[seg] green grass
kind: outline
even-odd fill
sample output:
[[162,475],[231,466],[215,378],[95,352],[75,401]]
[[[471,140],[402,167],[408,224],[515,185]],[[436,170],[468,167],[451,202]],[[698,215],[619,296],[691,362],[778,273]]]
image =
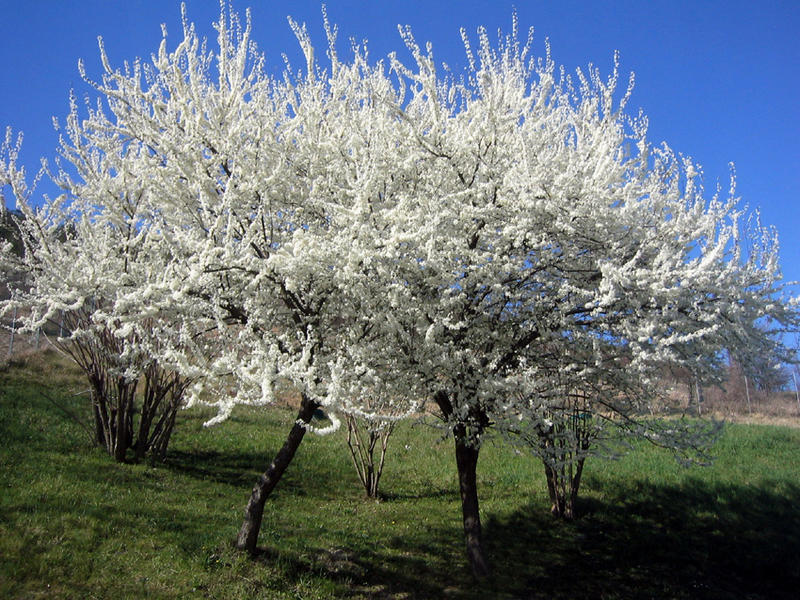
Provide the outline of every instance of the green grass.
[[0,598],[796,598],[800,588],[800,430],[766,426],[729,426],[714,451],[718,458],[712,468],[682,468],[666,453],[642,443],[620,461],[588,460],[577,521],[568,524],[551,519],[539,463],[490,441],[480,455],[479,484],[487,548],[494,572],[489,582],[474,584],[466,567],[451,439],[442,440],[438,431],[426,425],[403,425],[391,439],[381,502],[367,500],[358,484],[342,436],[308,437],[266,507],[260,543],[264,553],[252,560],[231,548],[251,486],[282,442],[293,420],[291,410],[242,410],[217,428],[203,429],[208,413],[183,412],[165,465],[119,465],[89,443],[87,433],[42,395],[56,398],[63,409],[83,411],[82,380],[62,361],[49,357],[9,366],[0,375]]

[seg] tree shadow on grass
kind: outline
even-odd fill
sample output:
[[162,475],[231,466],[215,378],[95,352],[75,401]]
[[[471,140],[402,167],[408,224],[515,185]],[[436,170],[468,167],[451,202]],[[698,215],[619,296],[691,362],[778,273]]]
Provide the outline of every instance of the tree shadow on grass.
[[[184,452],[185,451],[170,451],[163,467],[175,473],[203,481],[210,481],[239,488],[249,493],[261,474],[268,468],[278,449],[270,448],[260,452],[222,451],[213,450]],[[300,454],[300,449],[273,492],[279,494],[289,493],[301,496],[323,495],[340,484],[340,476],[323,464],[316,463],[314,452]]]
[[[440,525],[424,528],[425,539],[421,540],[415,535],[410,541],[407,536],[394,535],[375,540],[371,548],[366,549],[356,540],[350,547],[347,540],[342,540],[343,545],[333,548],[315,546],[309,549],[307,557],[311,569],[324,573],[325,577],[344,584],[342,597],[354,598],[419,600],[464,597],[464,592],[474,586],[463,555],[460,530]],[[482,598],[493,598],[491,594]]]
[[202,451],[194,450],[190,452],[174,450],[170,450],[162,467],[179,474],[205,481],[212,481],[228,485],[251,487],[256,481],[258,469],[264,470],[271,459],[267,453],[250,453],[234,452],[228,453],[212,450]]
[[[689,478],[679,485],[661,486],[635,480],[594,485],[603,501],[590,499],[579,502],[580,518],[570,523],[553,519],[543,504],[530,505],[507,515],[485,517],[485,540],[494,575],[486,582],[475,583],[466,565],[458,513],[451,521],[425,525],[409,535],[388,536],[365,544],[355,531],[341,539],[337,547],[324,547],[312,539],[292,570],[299,576],[310,569],[346,585],[353,598],[661,598],[770,599],[797,598],[800,584],[800,487],[793,484],[728,485]],[[212,456],[192,454],[172,456],[171,468],[188,474],[239,486],[250,481],[241,479],[263,456],[217,453]],[[316,496],[317,488],[331,485],[330,477],[309,476],[305,463],[280,485],[285,493]],[[457,491],[439,489],[409,497],[402,494],[386,497],[390,503],[436,498],[457,504]]]
[[381,491],[379,495],[380,499],[389,502],[416,500],[429,499],[458,500],[459,496],[458,490],[454,488],[444,488],[431,487],[415,492],[402,492],[398,493],[392,492],[385,492]]
[[[792,484],[749,486],[714,484],[690,478],[679,486],[657,486],[634,482],[604,488],[605,501],[590,500],[579,503],[582,516],[572,523],[553,519],[543,505],[528,506],[505,517],[491,516],[485,519],[485,539],[493,573],[487,581],[475,582],[467,568],[460,528],[444,522],[411,535],[375,541],[375,547],[357,552],[335,549],[330,560],[336,566],[337,551],[342,558],[338,575],[351,581],[351,598],[592,599],[668,598],[673,599],[797,599],[800,583],[800,487]],[[329,570],[331,578],[337,578],[336,568],[328,569],[325,559],[313,560],[317,567]],[[318,547],[320,556],[327,551]]]
[[[588,481],[602,501],[591,499],[579,503],[580,518],[570,524],[553,519],[541,502],[510,513],[484,517],[486,548],[494,573],[488,581],[475,583],[466,566],[456,491],[434,487],[425,493],[389,495],[389,503],[411,502],[417,524],[402,531],[364,534],[346,526],[323,541],[302,518],[278,530],[284,541],[276,543],[265,535],[262,544],[270,549],[259,561],[280,563],[284,578],[301,581],[310,571],[340,584],[343,595],[355,598],[659,598],[770,599],[797,598],[800,584],[800,485],[781,481],[735,486],[688,478],[678,485],[663,486],[628,479],[610,482]],[[195,507],[178,501],[180,494],[172,491],[173,479],[162,473],[117,465],[100,456],[80,461],[56,454],[47,464],[48,473],[70,472],[69,481],[79,481],[91,491],[83,501],[75,502],[73,488],[47,490],[6,505],[4,513],[67,513],[68,519],[55,521],[58,532],[73,527],[91,528],[88,535],[94,540],[147,529],[152,545],[179,549],[189,557],[233,537],[239,517],[230,520],[230,486],[243,490],[242,502],[265,458],[264,452],[171,452],[165,469],[190,476],[183,483],[196,491],[205,480],[220,485]],[[344,485],[329,463],[310,452],[291,467],[277,489],[282,502],[294,501],[304,494],[321,502],[315,513],[322,521],[339,519]],[[422,506],[450,505],[441,511],[422,512]],[[131,485],[136,491],[134,504],[124,498]],[[268,583],[266,575],[260,573],[250,578]],[[174,494],[175,503],[163,498]]]
[[800,486],[782,484],[779,489],[711,484],[691,478],[679,486],[626,485],[605,490],[608,501],[583,503],[584,516],[572,523],[559,522],[543,512],[541,507],[529,507],[503,519],[489,519],[485,528],[491,556],[495,569],[494,578],[510,598],[761,598],[766,599],[797,598],[800,590]]

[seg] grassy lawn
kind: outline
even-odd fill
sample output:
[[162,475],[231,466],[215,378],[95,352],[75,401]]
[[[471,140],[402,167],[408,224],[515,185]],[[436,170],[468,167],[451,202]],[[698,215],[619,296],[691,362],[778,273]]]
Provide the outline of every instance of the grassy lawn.
[[250,489],[283,440],[293,420],[293,411],[274,409],[266,411],[241,410],[219,427],[203,429],[208,413],[182,412],[165,465],[119,465],[90,445],[88,434],[62,411],[85,411],[82,379],[53,356],[11,365],[0,373],[0,598],[795,598],[800,596],[800,430],[762,425],[730,425],[715,450],[718,459],[711,468],[682,468],[666,453],[642,444],[620,461],[587,461],[579,519],[571,524],[552,520],[540,464],[498,442],[485,445],[479,464],[479,487],[487,548],[494,572],[489,582],[474,584],[464,554],[452,443],[426,424],[403,425],[391,439],[381,502],[367,500],[359,486],[341,433],[325,437],[308,436],[266,507],[258,558],[251,559],[231,549]]

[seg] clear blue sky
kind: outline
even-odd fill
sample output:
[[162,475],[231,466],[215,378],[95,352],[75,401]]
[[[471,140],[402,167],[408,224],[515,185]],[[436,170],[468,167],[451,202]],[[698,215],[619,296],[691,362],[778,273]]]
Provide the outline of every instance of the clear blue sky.
[[[800,1],[786,1],[542,0],[407,1],[328,0],[329,19],[339,25],[341,52],[347,51],[347,38],[367,39],[374,59],[403,48],[396,29],[397,24],[411,24],[418,41],[432,41],[437,58],[457,68],[465,63],[458,28],[472,32],[483,23],[491,32],[510,27],[512,6],[516,6],[521,28],[535,27],[537,54],[543,53],[545,37],[550,39],[554,60],[571,71],[592,61],[608,74],[614,50],[620,51],[622,72],[635,71],[637,84],[630,108],[642,108],[649,117],[651,142],[666,141],[677,151],[694,157],[704,168],[707,189],[713,189],[717,180],[727,190],[730,161],[736,164],[739,194],[748,205],[761,207],[764,222],[776,225],[780,233],[783,271],[787,279],[800,280],[800,201]],[[91,91],[78,76],[77,59],[84,58],[90,75],[100,74],[96,37],[102,34],[113,65],[156,51],[164,22],[175,46],[180,34],[180,3],[167,0],[0,0],[0,128],[10,125],[26,134],[22,160],[34,172],[40,156],[52,156],[56,141],[50,117],[66,115],[69,88],[74,88],[80,98]],[[235,0],[234,8],[240,12],[252,6],[253,35],[275,72],[282,67],[281,53],[286,52],[300,66],[298,47],[287,25],[286,15],[307,22],[316,40],[323,41],[320,1]],[[208,36],[220,9],[217,0],[188,0],[188,15]]]

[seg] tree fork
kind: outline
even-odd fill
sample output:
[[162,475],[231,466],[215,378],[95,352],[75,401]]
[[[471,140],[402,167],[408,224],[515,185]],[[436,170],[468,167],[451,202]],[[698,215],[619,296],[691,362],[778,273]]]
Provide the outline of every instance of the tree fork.
[[319,404],[303,394],[300,409],[295,423],[289,433],[285,442],[266,471],[261,475],[258,482],[253,489],[245,511],[244,519],[237,538],[236,549],[245,550],[252,555],[256,554],[258,536],[260,530],[265,502],[290,463],[306,432],[306,428]]

